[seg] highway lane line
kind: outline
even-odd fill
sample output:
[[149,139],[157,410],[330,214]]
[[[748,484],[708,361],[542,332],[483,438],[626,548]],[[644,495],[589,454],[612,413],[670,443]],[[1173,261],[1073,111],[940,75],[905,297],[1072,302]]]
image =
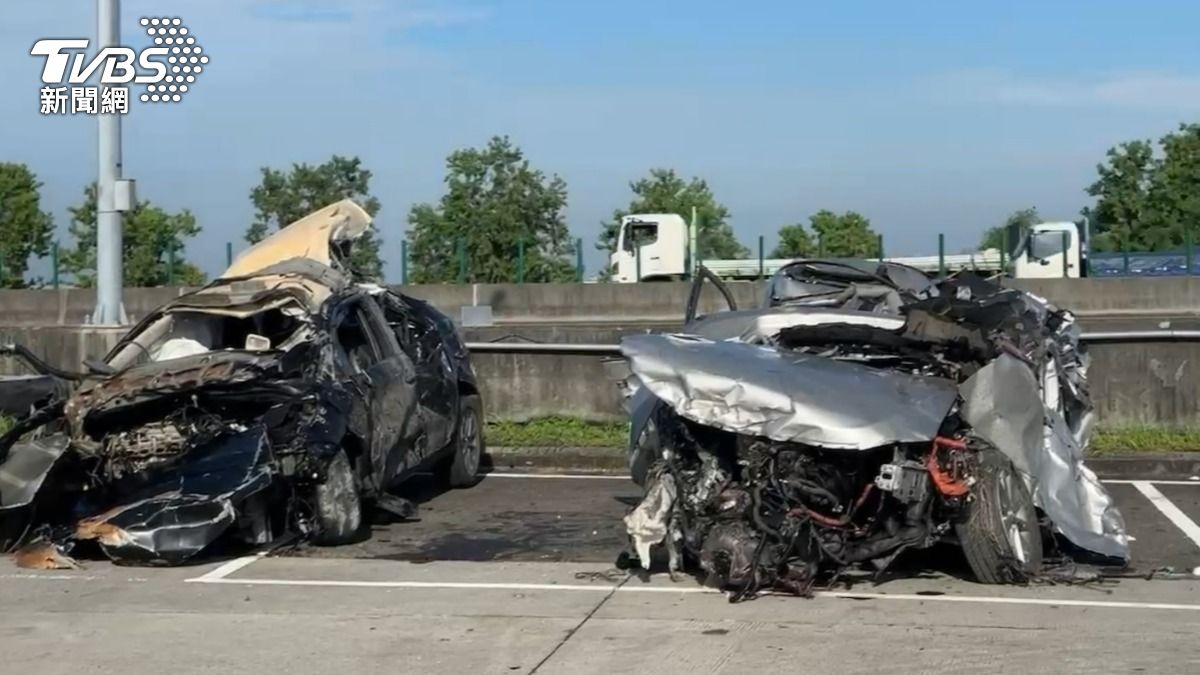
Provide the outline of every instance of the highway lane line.
[[[493,590],[567,592],[630,593],[721,594],[718,590],[704,587],[622,586],[615,584],[582,585],[572,584],[481,582],[356,581],[328,580],[248,579],[200,577],[186,581],[207,584],[347,588],[383,588],[449,590]],[[818,591],[814,595],[818,598],[963,603],[1041,606],[1062,606],[1113,609],[1200,611],[1200,604],[1058,599],[1042,598],[871,593],[846,591]]]
[[265,554],[257,554],[236,558],[229,561],[201,576],[185,580],[188,582],[208,582],[219,581],[232,574],[245,568],[264,557]]
[[[485,472],[478,475],[482,477],[521,479],[573,479],[596,480],[610,480],[627,481],[631,480],[628,476],[617,474],[581,474],[559,473],[526,473],[504,472]],[[1146,483],[1164,485],[1182,485],[1200,487],[1200,480],[1145,480],[1111,479],[1100,481],[1104,484],[1122,484],[1131,485],[1139,483]],[[417,474],[421,475],[433,475],[431,474]]]
[[1107,484],[1119,484],[1134,485],[1140,483],[1144,483],[1160,485],[1179,485],[1196,486],[1200,487],[1200,479],[1194,480],[1136,480],[1114,479],[1112,480],[1103,480],[1102,483]]
[[1200,525],[1198,525],[1148,481],[1135,481],[1133,484],[1136,489],[1149,499],[1152,504],[1190,539],[1196,546],[1200,548]]
[[625,475],[585,474],[557,474],[535,473],[514,473],[492,472],[480,474],[481,477],[525,479],[549,479],[553,478],[568,479],[619,480],[629,482],[631,481],[630,477]]

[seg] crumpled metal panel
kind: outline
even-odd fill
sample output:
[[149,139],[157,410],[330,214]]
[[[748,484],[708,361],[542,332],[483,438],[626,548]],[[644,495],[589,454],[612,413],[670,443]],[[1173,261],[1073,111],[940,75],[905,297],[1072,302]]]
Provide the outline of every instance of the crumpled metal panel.
[[1017,468],[1032,480],[1035,503],[1046,513],[1056,530],[1077,546],[1106,556],[1129,559],[1129,542],[1123,519],[1112,498],[1091,470],[1083,463],[1081,446],[1062,414],[1046,407],[1036,378],[1030,368],[1013,356],[1002,355],[966,380],[960,388],[963,399],[961,414],[978,435],[1008,456]]
[[265,429],[257,428],[224,436],[204,447],[191,451],[180,464],[162,469],[126,499],[95,516],[79,521],[75,531],[76,539],[96,539],[105,553],[115,561],[124,562],[175,565],[190,559],[219,537],[236,521],[238,506],[249,497],[268,486],[271,482],[270,453]]
[[0,376],[0,414],[15,417],[27,415],[34,407],[56,395],[62,395],[66,390],[65,384],[59,379],[45,375],[21,375],[9,376]]
[[833,324],[866,325],[888,330],[900,330],[906,322],[903,317],[877,314],[861,311],[785,305],[777,307],[724,312],[701,317],[685,328],[686,333],[714,340],[737,340],[743,342],[761,342],[777,335],[784,329],[795,326],[819,326]]
[[669,335],[640,335],[623,338],[620,349],[645,387],[687,419],[736,433],[763,436],[777,441],[796,442],[838,449],[865,450],[896,442],[920,442],[932,440],[958,396],[956,384],[947,380],[874,369],[852,363],[735,342],[716,342],[691,336]]
[[27,505],[32,502],[48,474],[68,447],[69,439],[66,434],[57,434],[44,438],[14,443],[4,461],[0,463],[0,510],[16,508]]

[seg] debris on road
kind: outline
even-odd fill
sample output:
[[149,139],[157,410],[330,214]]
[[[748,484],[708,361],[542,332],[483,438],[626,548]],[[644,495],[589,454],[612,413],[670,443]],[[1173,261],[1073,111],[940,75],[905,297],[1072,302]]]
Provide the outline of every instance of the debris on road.
[[[666,548],[669,570],[697,570],[737,600],[771,588],[803,594],[853,564],[868,563],[882,572],[904,551],[950,541],[961,547],[975,576],[984,583],[1021,583],[1038,575],[1051,546],[1080,557],[1125,565],[1130,553],[1123,520],[1109,495],[1082,460],[1094,419],[1086,381],[1087,360],[1073,316],[1038,297],[966,272],[936,283],[917,270],[894,264],[799,261],[782,269],[769,284],[764,308],[738,311],[722,282],[702,267],[690,297],[684,333],[629,336],[620,345],[631,375],[624,381],[631,414],[630,466],[646,497],[624,520],[640,567],[651,568],[651,548]],[[697,317],[698,294],[711,281],[727,300],[731,310]]]
[[[140,320],[102,361],[88,361],[86,373],[59,372],[19,346],[8,349],[58,384],[52,388],[20,388],[22,397],[10,407],[23,407],[40,392],[62,391],[20,418],[0,439],[0,548],[21,550],[18,560],[52,559],[58,545],[92,543],[116,562],[170,566],[190,560],[226,534],[254,546],[296,533],[327,545],[352,541],[364,533],[364,508],[373,503],[405,518],[415,514],[415,506],[384,491],[419,467],[435,468],[451,485],[472,485],[480,464],[482,407],[468,355],[450,320],[427,304],[355,278],[344,263],[352,242],[369,230],[370,216],[349,199],[316,211],[245,251],[215,283],[176,299]],[[38,537],[37,548],[20,548]]]

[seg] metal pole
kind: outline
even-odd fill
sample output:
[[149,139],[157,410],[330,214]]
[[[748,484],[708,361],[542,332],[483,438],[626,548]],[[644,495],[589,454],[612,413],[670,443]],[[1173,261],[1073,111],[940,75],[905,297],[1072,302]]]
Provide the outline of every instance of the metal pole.
[[818,257],[824,257],[825,253],[824,243],[822,234],[818,233]]
[[758,241],[758,255],[759,269],[758,276],[759,280],[763,280],[765,271],[764,258],[764,236],[759,234]]
[[584,279],[585,271],[582,252],[582,238],[577,238],[575,243],[576,257],[577,281],[581,283]]
[[999,271],[1002,277],[1006,272],[1006,260],[1008,245],[1008,228],[1004,226],[1001,230],[1001,242],[999,260]]
[[1063,231],[1061,234],[1061,244],[1063,261],[1062,264],[1062,274],[1063,278],[1069,278],[1069,270],[1068,251],[1069,239],[1067,231]]
[[636,253],[636,257],[635,274],[636,274],[635,283],[641,283],[641,269],[642,265],[641,254],[641,248],[640,243],[635,240],[634,245]]
[[458,284],[466,284],[467,269],[466,250],[466,243],[464,239],[460,238],[457,242],[458,254]]
[[1130,261],[1128,235],[1124,235],[1121,240],[1123,259],[1123,269],[1124,275],[1128,276],[1130,273]]
[[883,262],[885,257],[885,253],[883,239],[883,235],[878,233],[877,238],[877,252],[879,261]]
[[1193,274],[1194,254],[1192,234],[1191,229],[1185,229],[1185,255],[1186,269],[1185,274],[1189,276]]
[[408,285],[408,248],[407,239],[403,239],[401,242],[401,285]]
[[[98,114],[97,232],[97,276],[97,302],[92,319],[95,324],[116,325],[123,323],[124,311],[122,303],[123,271],[122,215],[116,208],[115,197],[116,183],[122,174],[121,141],[121,115],[115,111],[110,114]],[[120,45],[119,16],[119,0],[97,0],[97,51]],[[101,100],[107,86],[100,88]]]
[[226,263],[227,267],[232,266],[233,258],[233,246],[231,241],[226,242]]
[[54,241],[51,246],[52,281],[53,288],[58,289],[60,285],[59,266],[59,246],[57,241]]
[[517,272],[517,283],[520,284],[524,283],[525,275],[525,250],[524,239],[518,241]]
[[945,277],[946,273],[945,258],[945,242],[943,233],[939,233],[938,238],[938,262],[939,276]]

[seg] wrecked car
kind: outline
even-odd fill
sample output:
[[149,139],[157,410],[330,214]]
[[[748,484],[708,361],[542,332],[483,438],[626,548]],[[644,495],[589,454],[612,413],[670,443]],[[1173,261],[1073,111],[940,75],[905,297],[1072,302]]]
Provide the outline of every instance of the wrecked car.
[[[1087,359],[1074,316],[1043,299],[967,272],[938,282],[911,267],[890,263],[803,260],[787,265],[768,282],[762,307],[739,311],[725,285],[703,267],[694,283],[681,333],[628,336],[621,342],[631,426],[629,463],[634,480],[645,488],[644,500],[624,518],[634,552],[622,554],[622,566],[650,569],[654,555],[664,549],[670,571],[691,570],[740,599],[768,589],[807,595],[816,583],[830,582],[850,566],[865,564],[882,573],[902,552],[947,543],[959,546],[978,582],[1021,583],[1038,575],[1051,554],[1121,566],[1129,560],[1129,538],[1112,499],[1082,460],[1094,419],[1086,381]],[[724,297],[730,309],[702,316],[697,311],[701,290],[710,281]]]
[[133,326],[102,361],[89,361],[68,392],[21,418],[0,439],[0,534],[7,549],[50,544],[61,552],[80,542],[94,542],[111,558],[122,563],[169,564],[184,563],[223,536],[258,545],[296,534],[323,544],[344,544],[360,535],[368,505],[411,516],[413,507],[386,490],[418,469],[431,468],[453,487],[474,484],[482,452],[482,405],[470,359],[450,320],[426,303],[353,278],[345,263],[353,241],[367,231],[371,217],[349,199],[312,213],[245,251],[217,281],[168,303]]

